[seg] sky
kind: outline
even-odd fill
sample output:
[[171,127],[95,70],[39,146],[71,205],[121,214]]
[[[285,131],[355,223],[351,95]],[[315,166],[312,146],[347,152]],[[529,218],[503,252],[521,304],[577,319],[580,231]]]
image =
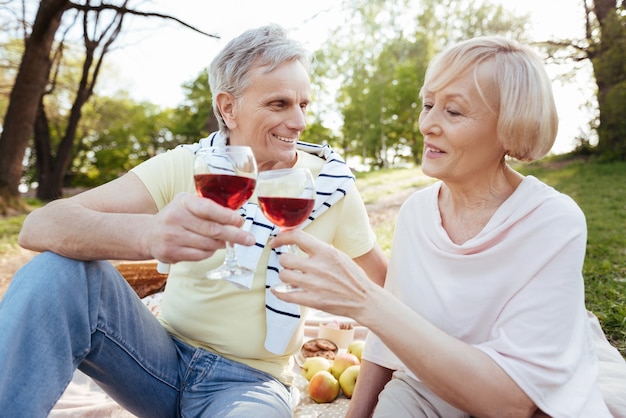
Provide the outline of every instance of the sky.
[[[184,98],[181,85],[196,78],[202,69],[208,66],[212,58],[228,41],[247,29],[270,23],[278,23],[288,29],[291,36],[299,40],[311,50],[316,50],[324,43],[330,30],[343,22],[337,0],[265,0],[231,0],[218,2],[199,0],[154,0],[140,4],[140,9],[170,14],[208,33],[218,35],[221,39],[210,38],[193,32],[173,22],[167,22],[160,19],[136,19],[125,30],[124,36],[116,42],[117,48],[107,56],[108,71],[113,75],[107,75],[107,83],[104,87],[107,91],[126,90],[135,100],[144,100],[166,107],[176,107]],[[531,14],[531,35],[537,40],[578,36],[583,30],[583,8],[580,0],[526,0],[522,1],[494,0],[517,12]],[[556,143],[553,149],[554,153],[567,152],[574,147],[573,139],[582,131],[588,131],[587,122],[590,118],[589,111],[581,108],[593,95],[593,84],[588,70],[577,74],[575,81],[564,85],[559,80],[552,83],[561,121]],[[550,73],[557,77],[552,68]]]

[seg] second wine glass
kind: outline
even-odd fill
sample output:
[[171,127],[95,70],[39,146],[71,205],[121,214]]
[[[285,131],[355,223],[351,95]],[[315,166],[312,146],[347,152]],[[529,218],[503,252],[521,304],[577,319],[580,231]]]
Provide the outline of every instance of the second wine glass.
[[[202,148],[196,152],[194,164],[194,180],[197,193],[201,196],[212,200],[221,205],[234,210],[241,208],[253,194],[255,188],[257,173],[257,165],[251,148],[247,146],[223,146]],[[222,279],[252,275],[255,271],[238,264],[232,243],[226,242],[226,256],[223,264],[220,268],[207,272],[206,277],[210,279]]]
[[[258,174],[257,195],[259,205],[265,216],[282,231],[296,228],[306,220],[313,209],[316,195],[314,179],[309,169],[302,168],[284,169],[263,171]],[[299,289],[282,282],[271,287],[280,292],[291,292]],[[296,245],[289,245],[289,252],[296,254]]]

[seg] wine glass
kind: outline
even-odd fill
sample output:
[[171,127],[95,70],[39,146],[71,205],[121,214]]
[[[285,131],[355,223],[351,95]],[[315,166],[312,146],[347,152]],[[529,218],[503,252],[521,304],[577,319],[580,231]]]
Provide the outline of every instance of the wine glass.
[[[306,220],[314,207],[315,197],[315,185],[313,177],[309,169],[303,168],[291,168],[265,171],[259,172],[257,183],[257,196],[259,205],[264,215],[282,231],[294,229]],[[271,287],[277,291],[285,293],[299,290],[299,288],[280,282]],[[296,245],[291,244],[287,247],[292,254],[296,254]]]
[[[257,165],[251,148],[247,146],[222,146],[202,148],[196,152],[193,169],[196,191],[201,196],[212,200],[221,205],[234,210],[242,207],[254,192],[257,173]],[[226,242],[226,254],[224,262],[221,267],[206,273],[205,277],[214,280],[252,275],[255,271],[238,264],[232,243]]]

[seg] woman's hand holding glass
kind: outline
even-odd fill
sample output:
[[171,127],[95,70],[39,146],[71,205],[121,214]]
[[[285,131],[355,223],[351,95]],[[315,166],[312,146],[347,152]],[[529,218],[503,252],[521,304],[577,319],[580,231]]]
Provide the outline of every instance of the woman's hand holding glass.
[[[271,170],[259,173],[257,188],[258,203],[265,216],[283,231],[296,228],[306,220],[314,207],[315,199],[315,183],[310,170],[303,168],[293,168],[289,169]],[[277,292],[290,292],[300,290],[281,282],[271,287]],[[288,245],[290,253],[296,254],[296,245]]]
[[280,277],[302,291],[298,292],[276,292],[278,298],[285,301],[315,308],[331,314],[350,317],[361,323],[367,319],[362,315],[375,314],[375,310],[363,308],[369,306],[377,306],[381,299],[373,300],[372,298],[386,297],[391,295],[387,292],[383,292],[383,288],[372,281],[358,264],[344,253],[330,245],[301,230],[294,230],[287,233],[282,233],[272,240],[271,245],[274,249],[289,244],[296,244],[304,255],[296,255],[286,254],[281,257],[281,264],[284,268],[279,273]]

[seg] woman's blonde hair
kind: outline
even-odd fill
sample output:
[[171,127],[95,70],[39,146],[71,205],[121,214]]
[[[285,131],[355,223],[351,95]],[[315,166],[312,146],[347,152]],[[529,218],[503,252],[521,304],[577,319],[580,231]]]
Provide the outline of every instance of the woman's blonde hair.
[[[484,36],[463,41],[446,49],[433,60],[426,71],[423,90],[438,91],[468,71],[472,71],[477,88],[484,101],[498,116],[497,130],[499,140],[507,155],[521,161],[533,161],[541,158],[549,152],[555,141],[558,128],[558,116],[552,90],[551,81],[539,56],[528,47],[515,41],[495,36]],[[491,62],[491,80],[485,85],[481,86],[478,82],[479,69],[484,62]],[[480,74],[484,78],[485,70]]]

